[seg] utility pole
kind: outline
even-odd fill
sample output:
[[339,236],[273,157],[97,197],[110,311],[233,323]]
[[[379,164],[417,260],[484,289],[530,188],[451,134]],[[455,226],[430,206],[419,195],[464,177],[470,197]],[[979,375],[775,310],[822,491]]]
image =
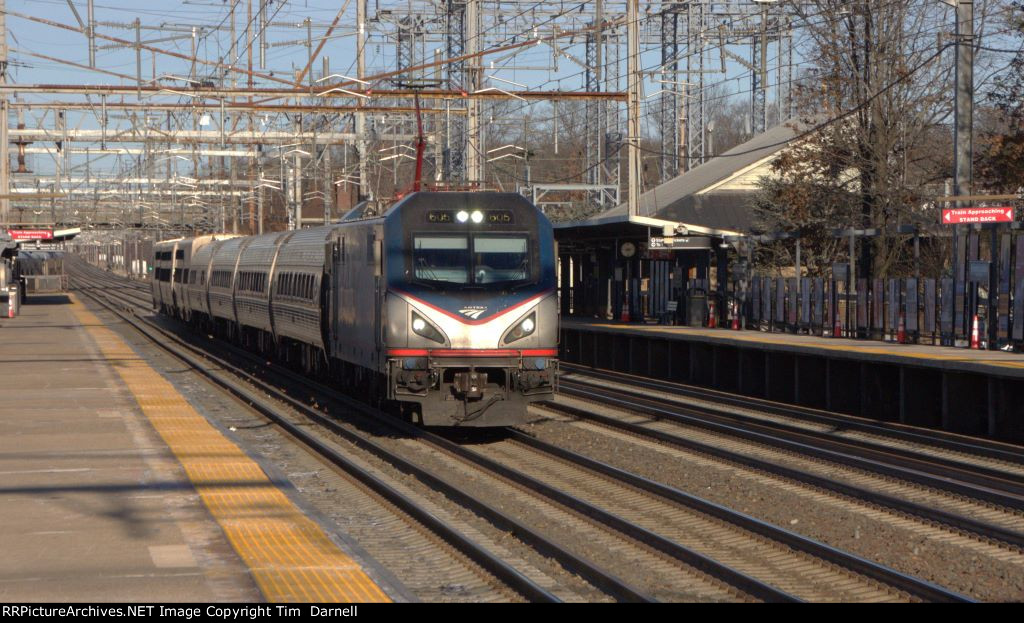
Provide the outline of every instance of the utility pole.
[[302,216],[303,208],[302,203],[303,199],[302,192],[302,165],[299,153],[295,153],[293,169],[294,177],[292,188],[293,192],[294,210],[294,217],[295,225],[293,229],[302,229]]
[[973,128],[973,100],[974,96],[973,73],[973,33],[973,0],[956,0],[956,25],[957,35],[956,58],[955,136],[954,173],[954,195],[970,195],[972,186]]
[[[372,198],[372,193],[369,186],[368,163],[368,151],[365,112],[356,112],[355,117],[355,125],[359,172],[357,202],[367,198]],[[357,37],[356,42],[357,78],[362,81],[365,77],[365,48],[367,39],[366,22],[367,0],[357,0]]]
[[[10,203],[9,199],[10,189],[10,153],[10,147],[8,135],[8,100],[5,92],[0,98],[0,224],[6,224],[10,222]],[[0,85],[6,82],[8,62],[8,54],[6,24],[6,11],[5,0],[0,0]]]
[[87,7],[87,21],[88,53],[89,67],[96,67],[95,23],[94,0],[88,0]]
[[[266,31],[267,27],[266,4],[266,0],[260,0],[258,13],[259,21],[259,28],[258,32],[259,42],[259,68],[266,68],[266,51],[268,45]],[[365,14],[365,4],[364,6],[364,16]]]
[[[602,101],[587,101],[585,105],[586,117],[586,158],[587,173],[585,181],[592,184],[602,184],[606,182],[604,159],[605,128],[607,108]],[[586,57],[585,88],[587,92],[604,91],[602,69],[603,65],[603,37],[602,33],[604,16],[603,7],[603,0],[596,0],[593,33],[588,36],[586,43]],[[603,207],[605,194],[601,193],[598,203]]]
[[[484,128],[480,118],[482,105],[478,99],[467,99],[467,146],[466,155],[467,181],[471,183],[475,182],[482,185],[484,181]],[[480,39],[480,13],[479,0],[468,0],[465,21],[465,49],[467,54],[476,54],[481,50]],[[466,66],[467,91],[471,93],[481,88],[480,58],[471,58]]]
[[630,215],[638,215],[640,192],[640,143],[641,139],[639,111],[640,107],[640,82],[638,21],[638,0],[627,0],[627,44],[628,48],[627,65],[628,87],[627,103],[628,107],[628,170],[629,174],[628,185],[628,211]]
[[[237,65],[236,50],[236,26],[235,13],[239,0],[233,0],[230,9],[230,36],[229,57],[231,66]],[[237,88],[237,73],[231,72],[231,83],[233,88]],[[223,127],[223,118],[222,120],[222,129]]]
[[678,2],[662,2],[661,30],[662,60],[661,75],[667,87],[662,89],[661,104],[662,108],[660,116],[662,137],[661,144],[661,182],[674,178],[679,172],[679,100],[678,96],[679,84],[679,67],[678,54],[679,50],[678,33]]
[[324,190],[324,195],[322,200],[323,210],[323,219],[324,225],[330,224],[332,213],[332,209],[334,202],[335,187],[332,180],[332,148],[329,143],[324,146],[323,154],[325,173],[324,183],[322,187]]
[[[954,163],[953,192],[954,196],[969,195],[972,187],[973,127],[973,98],[974,94],[973,77],[973,0],[943,0],[949,4],[954,5],[956,10],[956,54],[955,75],[956,83],[955,106]],[[965,290],[965,278],[966,262],[961,256],[966,257],[966,249],[960,249],[960,226],[955,224],[953,236],[953,251],[952,255],[954,287],[955,294],[960,300]],[[955,317],[955,335],[966,336],[968,319],[975,311],[965,309]],[[957,206],[965,206],[966,202],[957,202]]]

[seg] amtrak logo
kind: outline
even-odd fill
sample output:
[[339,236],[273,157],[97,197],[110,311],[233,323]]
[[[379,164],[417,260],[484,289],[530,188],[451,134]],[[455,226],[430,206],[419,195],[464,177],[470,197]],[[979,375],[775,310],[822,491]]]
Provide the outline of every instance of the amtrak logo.
[[461,308],[459,312],[468,317],[474,320],[478,319],[487,309],[486,307],[476,306],[471,306],[469,307]]

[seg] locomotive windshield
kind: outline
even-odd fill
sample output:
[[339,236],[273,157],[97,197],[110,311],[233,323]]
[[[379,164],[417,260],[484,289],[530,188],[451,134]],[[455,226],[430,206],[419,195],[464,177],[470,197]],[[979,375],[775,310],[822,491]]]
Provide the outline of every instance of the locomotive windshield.
[[529,239],[524,235],[480,235],[475,236],[423,235],[414,235],[412,259],[415,281],[444,285],[509,286],[528,282],[531,274]]

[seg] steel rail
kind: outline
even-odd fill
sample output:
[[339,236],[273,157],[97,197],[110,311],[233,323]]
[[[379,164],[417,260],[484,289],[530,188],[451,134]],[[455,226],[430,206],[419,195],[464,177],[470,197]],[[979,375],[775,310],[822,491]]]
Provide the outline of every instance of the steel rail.
[[[107,307],[168,352],[247,403],[303,442],[332,452],[329,459],[348,471],[386,498],[433,529],[439,529],[441,535],[454,532],[426,510],[417,510],[414,503],[350,462],[341,454],[330,450],[309,433],[266,404],[266,398],[243,385],[214,374],[201,361],[174,348],[171,344],[187,349],[211,363],[226,370],[306,416],[325,428],[418,479],[456,502],[490,521],[500,529],[510,532],[542,553],[557,560],[566,568],[578,574],[596,587],[621,600],[651,602],[655,599],[572,553],[498,509],[479,500],[459,486],[401,457],[380,445],[350,431],[319,411],[290,396],[233,364],[194,345],[144,319],[121,312],[108,302]],[[537,601],[559,601],[554,596],[480,546],[464,552],[514,589]],[[361,403],[350,404],[348,399],[345,406],[372,413],[371,408]],[[171,343],[167,343],[153,336],[154,330]],[[85,292],[102,304],[100,295]],[[275,373],[287,372],[275,367]],[[460,542],[467,540],[459,536]]]
[[855,430],[902,440],[1024,465],[1024,447],[997,441],[970,437],[938,430],[925,430],[907,425],[880,421],[796,405],[792,405],[749,396],[620,372],[594,368],[564,362],[559,365],[563,371],[637,386],[673,394],[682,397],[690,397],[741,408],[753,409],[780,416],[798,418],[846,430]]
[[[537,492],[563,506],[573,509],[594,521],[602,523],[631,538],[663,552],[684,563],[734,586],[756,598],[774,601],[800,601],[786,593],[728,567],[710,558],[634,525],[629,522],[538,482],[538,486],[528,486],[531,491]],[[461,498],[468,504],[484,505],[461,491],[450,491],[453,485],[381,447],[373,442],[350,432],[314,409],[296,400],[248,373],[239,371],[247,380],[338,434],[355,444],[376,454],[404,471],[408,471],[452,497]],[[439,444],[447,440],[391,417],[382,418],[374,409],[335,390],[283,369],[275,368],[276,372],[321,393],[327,393],[334,400],[359,411],[364,415],[410,435]],[[502,527],[522,536],[523,531],[532,535],[530,540],[541,551],[550,555],[561,548],[544,537],[506,517],[499,511],[487,507],[476,510]],[[655,601],[651,597],[611,576],[596,581],[581,573],[584,577],[603,590],[614,589],[615,596],[640,601]],[[515,476],[529,478],[505,469],[477,465],[498,476],[513,482],[519,482]],[[232,364],[205,353],[201,354],[225,367],[234,368]],[[590,566],[579,558],[566,568]],[[252,354],[241,350],[240,355],[250,358]],[[561,556],[576,556],[564,550]],[[465,461],[476,464],[466,456],[460,456]],[[595,568],[587,570],[592,574],[600,572]],[[230,349],[238,353],[237,348],[232,345]],[[181,339],[169,333],[171,339]]]
[[[788,439],[816,444],[836,451],[856,453],[870,459],[889,462],[900,467],[938,474],[955,473],[958,479],[981,486],[1005,491],[1024,498],[1024,484],[1019,476],[996,469],[938,456],[933,456],[910,449],[895,447],[869,441],[836,437],[831,433],[812,430],[780,422],[773,422],[702,404],[683,404],[671,400],[649,396],[633,390],[619,388],[599,387],[599,391],[624,399],[640,401],[645,404],[670,409],[678,409],[678,413],[696,415],[770,434],[776,434]],[[571,379],[559,379],[570,388],[567,393],[587,390],[596,386]]]
[[893,496],[816,475],[812,473],[735,452],[673,434],[648,428],[641,424],[628,422],[556,402],[543,404],[541,408],[548,409],[579,419],[592,421],[606,427],[616,429],[641,437],[651,439],[679,448],[703,454],[732,463],[830,491],[868,503],[884,507],[948,526],[980,536],[1009,544],[1024,550],[1024,534],[970,518],[919,504]]
[[509,432],[515,440],[540,452],[579,465],[617,481],[639,488],[683,506],[714,517],[792,548],[855,572],[929,601],[954,602],[967,602],[973,600],[932,583],[885,566],[716,503],[623,470],[608,464],[553,445],[514,429]]
[[[178,340],[173,335],[156,327],[121,309],[105,295],[81,288],[81,292],[119,317],[152,342],[193,370],[244,402],[298,441],[309,450],[343,470],[425,526],[515,591],[534,601],[555,602],[559,599],[468,537],[451,528],[443,521],[391,486],[383,480],[365,470],[300,426],[291,422],[285,414],[267,403],[266,399],[254,390],[217,372],[199,359],[173,347],[165,339],[185,349],[194,350],[192,346]],[[202,354],[210,363],[229,371],[233,371],[233,365],[220,359]],[[289,399],[291,407],[302,403]]]
[[[559,390],[566,395],[586,399],[679,424],[691,426],[854,467],[982,500],[1013,509],[1024,510],[1024,497],[1012,490],[1020,487],[1008,482],[994,482],[977,474],[958,472],[950,476],[950,469],[921,461],[908,459],[883,452],[873,451],[818,438],[812,435],[775,430],[771,427],[744,421],[722,422],[713,415],[701,412],[698,407],[677,405],[642,397],[630,396],[625,392],[586,385],[560,379]],[[1002,484],[1007,488],[990,486]]]
[[[927,600],[946,601],[969,601],[969,599],[928,582],[899,572],[716,504],[626,472],[613,467],[536,440],[513,429],[510,433],[517,440],[527,445],[699,511],[841,566]],[[388,420],[388,424],[428,441],[446,452],[473,463],[499,476],[542,494],[562,505],[607,524],[631,537],[666,552],[683,562],[731,584],[753,596],[776,601],[791,601],[795,598],[756,579],[729,568],[698,553],[659,536],[539,481],[465,449],[444,438],[403,422]],[[298,379],[317,390],[328,390],[347,403],[352,399],[312,382],[299,375]],[[309,408],[286,396],[288,402],[302,405],[304,413]],[[357,402],[360,411],[369,408]]]

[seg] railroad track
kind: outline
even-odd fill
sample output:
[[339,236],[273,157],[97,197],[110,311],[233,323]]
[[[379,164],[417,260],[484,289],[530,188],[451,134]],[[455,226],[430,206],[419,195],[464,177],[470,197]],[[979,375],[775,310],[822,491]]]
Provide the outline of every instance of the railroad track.
[[[224,347],[235,358],[249,361],[243,377],[326,429],[441,491],[503,529],[514,531],[521,539],[617,599],[652,600],[656,599],[873,600],[963,600],[960,595],[712,503],[547,444],[514,430],[488,443],[462,444],[378,414],[325,386],[276,368],[270,373],[316,394],[319,408],[312,408],[277,390],[280,379],[269,385],[251,375],[253,369],[267,372],[262,360],[233,347]],[[402,455],[322,414],[324,409],[358,411],[372,419],[372,427],[384,426],[401,433]],[[483,501],[482,491],[502,490],[506,500],[528,506],[545,521],[543,531],[520,522]],[[605,561],[610,552],[626,553],[634,568],[625,572],[626,581],[605,570],[612,567],[623,573],[622,557]],[[576,552],[569,551],[552,536],[575,533]],[[213,359],[218,366],[229,367],[220,357]],[[642,577],[634,577],[637,566],[642,566]]]
[[[480,500],[480,492],[441,473],[446,470],[427,467],[429,457],[420,456],[418,462],[411,461],[368,436],[352,431],[321,411],[332,406],[337,413],[354,409],[388,423],[392,418],[383,419],[367,406],[337,394],[343,403],[332,403],[322,399],[329,389],[309,382],[303,377],[285,370],[275,370],[275,374],[289,377],[290,382],[306,383],[306,389],[319,392],[320,409],[315,409],[232,364],[181,339],[143,319],[126,316],[127,321],[144,325],[140,330],[158,333],[162,345],[177,344],[208,361],[186,360],[194,368],[208,368],[211,364],[244,377],[247,385],[259,388],[262,395],[246,395],[223,378],[213,380],[263,411],[269,409],[267,396],[282,402],[323,428],[416,478],[504,530],[511,533],[616,599],[632,601],[658,601],[657,597],[618,578],[614,573],[570,551],[552,539],[495,506]],[[629,551],[648,564],[648,573],[663,580],[665,561],[645,547],[592,522],[588,522],[549,503],[538,512],[543,516],[560,518],[572,530],[586,530],[593,544],[610,550]],[[786,596],[769,591],[756,595],[745,594],[733,587],[695,569],[679,570],[679,565],[671,565],[676,572],[669,574],[674,582],[684,581],[692,589],[690,593],[664,594],[662,598],[723,600],[764,599],[789,600]],[[306,430],[291,430],[291,422],[277,413],[263,413],[308,445],[315,441]],[[222,348],[256,368],[265,368],[264,361],[230,345],[218,343]],[[524,492],[497,479],[487,485],[510,490],[506,497],[525,496]],[[92,282],[98,289],[110,281]],[[79,274],[78,281],[90,284]],[[122,304],[134,305],[122,298]],[[501,561],[490,561],[492,566]]]
[[[718,392],[690,394],[691,388],[682,385],[680,393],[673,393],[674,384],[642,381],[639,389],[631,384],[636,377],[602,372],[591,374],[575,366],[568,366],[560,382],[561,397],[542,406],[544,410],[715,458],[947,526],[981,538],[1024,548],[1024,514],[1021,510],[1022,497],[1015,492],[1014,473],[994,472],[995,464],[1018,465],[1011,460],[1013,447],[993,442],[989,448],[999,454],[983,473],[970,469],[971,482],[948,463],[939,463],[926,470],[919,468],[924,455],[897,454],[893,461],[872,448],[862,455],[858,446],[818,445],[818,438],[826,433],[808,436],[792,433],[794,425],[787,421],[779,432],[771,429],[750,407],[738,408],[739,397],[728,395],[729,405],[712,403]],[[928,434],[914,431],[898,431],[920,445]],[[837,420],[831,423],[840,437],[845,430]],[[846,478],[836,478],[836,466],[849,474]],[[961,446],[989,445],[967,439]],[[965,455],[966,450],[961,447],[949,449]],[[783,406],[770,402],[770,407],[781,411]],[[943,443],[952,445],[956,440],[944,438]],[[881,434],[878,426],[871,434]],[[651,392],[641,396],[640,390]]]
[[933,432],[870,422],[861,418],[784,405],[722,392],[699,391],[692,387],[599,371],[587,371],[577,366],[565,366],[570,374],[563,376],[570,392],[579,395],[595,386],[607,391],[608,396],[618,399],[636,401],[653,408],[684,407],[675,413],[700,417],[707,421],[741,426],[750,430],[772,434],[783,440],[812,444],[819,447],[934,475],[945,475],[979,487],[1009,493],[1024,507],[1024,449],[1001,443],[961,437],[938,431]]
[[1007,465],[1024,467],[1024,447],[986,439],[966,436],[939,430],[929,430],[902,424],[875,420],[771,401],[764,399],[646,377],[599,369],[562,362],[561,369],[570,374],[579,374],[613,383],[625,384],[678,398],[683,398],[750,411],[756,416],[770,421],[774,415],[779,421],[816,430],[826,430],[841,438],[869,438],[883,445],[897,446],[901,443],[924,453],[936,453],[957,458],[969,463],[976,462],[997,468]]
[[[487,588],[497,598],[539,601],[564,601],[523,572],[507,563],[508,553],[492,551],[482,544],[483,538],[470,529],[459,530],[461,522],[449,516],[448,512],[391,479],[377,467],[341,451],[335,446],[312,434],[285,409],[273,404],[251,385],[239,379],[225,362],[200,358],[194,347],[187,346],[149,321],[125,310],[138,304],[139,298],[109,288],[118,284],[115,277],[96,273],[87,267],[75,266],[70,271],[78,291],[115,314],[141,334],[198,373],[248,405],[294,440],[303,449],[335,467],[359,485],[353,489],[372,492],[373,500],[354,500],[353,505],[375,504],[386,509],[394,509],[393,516],[406,530],[390,531],[397,536],[403,532],[414,537],[401,539],[393,545],[407,554],[414,552],[445,559],[450,568],[439,570],[445,577],[458,578],[469,594],[487,596]],[[415,538],[426,533],[428,538]]]

